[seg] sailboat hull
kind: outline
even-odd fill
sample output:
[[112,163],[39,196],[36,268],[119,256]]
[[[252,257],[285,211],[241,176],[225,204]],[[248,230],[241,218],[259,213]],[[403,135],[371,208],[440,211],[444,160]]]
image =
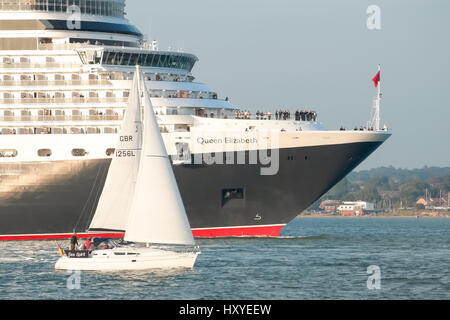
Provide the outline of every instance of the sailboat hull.
[[66,256],[61,257],[55,264],[55,270],[98,271],[142,270],[161,269],[192,269],[200,252],[180,252],[163,250],[152,248],[147,248],[127,250],[121,248],[115,249],[93,251],[88,258],[70,258]]

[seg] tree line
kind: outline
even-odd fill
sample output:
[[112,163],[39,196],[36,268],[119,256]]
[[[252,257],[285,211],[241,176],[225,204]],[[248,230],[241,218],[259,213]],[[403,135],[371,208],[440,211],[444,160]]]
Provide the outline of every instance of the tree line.
[[353,201],[361,200],[375,203],[378,209],[391,209],[404,207],[415,207],[418,198],[422,197],[435,198],[446,197],[450,191],[450,167],[438,168],[440,167],[425,167],[421,169],[400,169],[392,167],[383,167],[374,169],[355,172],[351,173],[316,202],[313,208],[317,206],[324,200],[328,199],[332,200]]

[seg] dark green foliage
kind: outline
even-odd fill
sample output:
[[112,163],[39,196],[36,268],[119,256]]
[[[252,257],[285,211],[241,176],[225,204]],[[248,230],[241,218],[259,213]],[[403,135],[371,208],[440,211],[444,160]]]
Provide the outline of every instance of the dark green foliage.
[[428,198],[446,198],[450,190],[450,167],[441,168],[435,167],[425,167],[421,169],[399,169],[392,167],[383,167],[375,169],[356,172],[351,173],[319,200],[329,199],[353,201],[360,200],[377,203],[379,208],[388,204],[393,207],[415,207],[418,198],[428,196]]

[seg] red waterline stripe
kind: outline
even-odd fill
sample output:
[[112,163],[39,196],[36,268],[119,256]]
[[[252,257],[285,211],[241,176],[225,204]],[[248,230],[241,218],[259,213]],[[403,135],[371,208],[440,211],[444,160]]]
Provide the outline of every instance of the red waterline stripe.
[[[12,241],[33,240],[59,240],[70,239],[73,234],[35,234],[31,235],[0,235],[0,241]],[[116,238],[121,238],[125,235],[122,233],[77,233],[77,238],[81,238],[81,239],[89,237]]]
[[194,229],[193,232],[194,237],[200,237],[198,238],[207,237],[211,238],[218,237],[279,237],[281,230],[285,225],[275,225],[273,226],[237,227],[222,228],[200,229]]
[[[285,225],[274,225],[276,226],[232,227],[200,229],[194,229],[192,230],[194,237],[199,238],[233,237],[279,237],[281,230]],[[36,234],[32,235],[0,235],[0,241],[12,241],[35,240],[62,240],[71,238],[73,234]],[[77,233],[77,237],[82,239],[89,237],[120,238],[124,238],[124,233]]]

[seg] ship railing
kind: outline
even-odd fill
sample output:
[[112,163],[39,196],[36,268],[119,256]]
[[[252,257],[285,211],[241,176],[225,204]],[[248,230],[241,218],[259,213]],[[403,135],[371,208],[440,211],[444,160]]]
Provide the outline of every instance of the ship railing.
[[123,18],[125,13],[124,10],[124,1],[106,1],[102,0],[80,1],[65,1],[59,0],[58,2],[54,0],[0,0],[0,10],[5,11],[23,11],[42,12],[46,13],[50,12],[65,13],[71,4],[77,4],[83,13],[91,15],[98,15],[110,17]]
[[99,47],[98,45],[94,45],[86,42],[84,43],[75,43],[63,44],[43,43],[39,44],[39,49],[42,50],[71,50],[79,48],[84,48]]
[[76,98],[73,98],[23,98],[19,99],[13,98],[0,99],[0,104],[14,105],[31,104],[53,104],[51,105],[58,104],[75,104],[98,103],[126,103],[129,99],[125,97],[112,97],[102,98],[92,97],[84,98],[80,97]]
[[303,118],[299,117],[295,117],[297,116],[291,114],[291,116],[279,116],[277,117],[276,113],[266,113],[262,115],[250,114],[241,113],[239,114],[235,114],[233,115],[234,119],[239,120],[265,120],[270,121],[268,120],[283,121],[299,121],[314,122],[318,122],[318,117],[311,114],[303,117]]
[[52,62],[44,63],[37,63],[22,62],[18,63],[0,63],[0,69],[31,69],[38,68],[36,69],[55,68],[81,68],[83,64],[79,63],[78,64],[72,63],[56,63]]
[[251,115],[245,115],[247,116],[241,115],[233,115],[232,119],[233,118],[236,120],[258,120],[271,121],[273,120],[278,121],[293,120],[292,118],[282,119],[277,119],[275,115],[274,114],[265,116],[257,116],[253,114]]
[[29,116],[25,115],[21,116],[0,116],[0,121],[9,122],[57,122],[80,121],[119,121],[123,120],[123,115],[114,115],[70,115],[72,116],[64,115],[47,115]]
[[275,121],[286,122],[291,121],[291,122],[295,121],[300,122],[312,122],[317,123],[318,121],[318,119],[314,120],[315,119],[295,119],[295,117],[293,118],[294,117],[283,119],[285,118],[278,118],[278,120],[275,116],[267,117],[260,117],[252,116],[248,118],[242,117],[237,117],[233,116],[232,119],[237,120],[250,120],[269,121]]
[[107,80],[23,80],[19,81],[0,81],[0,86],[88,86],[101,85],[105,85],[112,84]]

